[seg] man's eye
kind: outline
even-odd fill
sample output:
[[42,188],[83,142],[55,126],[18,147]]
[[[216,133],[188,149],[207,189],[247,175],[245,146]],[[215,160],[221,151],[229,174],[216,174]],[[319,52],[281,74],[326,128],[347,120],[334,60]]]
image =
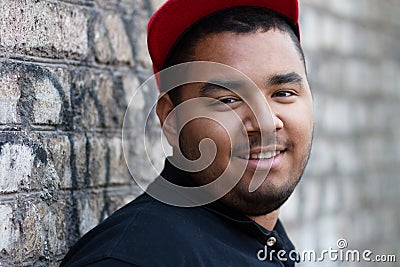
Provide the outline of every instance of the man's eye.
[[289,91],[279,91],[275,93],[271,96],[274,97],[289,97],[294,95],[294,93]]
[[226,98],[222,98],[218,99],[218,101],[223,103],[226,104],[231,104],[235,103],[239,101],[239,99],[232,97],[224,97]]

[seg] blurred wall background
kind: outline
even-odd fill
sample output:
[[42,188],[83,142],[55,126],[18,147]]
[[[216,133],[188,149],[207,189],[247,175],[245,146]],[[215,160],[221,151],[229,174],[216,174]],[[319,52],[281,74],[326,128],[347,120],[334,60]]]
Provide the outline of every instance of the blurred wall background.
[[[399,263],[400,259],[400,57],[400,1],[358,0],[351,1],[341,0],[320,1],[316,0],[301,0],[301,14],[302,42],[308,62],[309,79],[314,94],[316,123],[313,149],[308,168],[298,189],[282,210],[282,217],[296,244],[298,249],[314,249],[318,251],[331,248],[338,249],[336,242],[341,238],[347,239],[348,249],[370,250],[377,254],[396,254]],[[324,262],[324,266],[364,266],[365,262],[360,264],[344,262]],[[395,263],[386,263],[381,266],[399,266]],[[308,262],[302,266],[315,266]],[[370,265],[377,266],[378,262]]]
[[[55,266],[77,239],[115,210],[139,194],[141,190],[132,180],[126,167],[121,145],[123,116],[130,98],[138,87],[152,74],[146,47],[146,29],[148,18],[163,1],[135,0],[1,0],[0,5],[0,266]],[[308,168],[299,187],[282,210],[282,218],[298,250],[311,249],[318,251],[331,248],[337,249],[336,241],[340,238],[346,238],[349,249],[370,249],[376,254],[395,254],[400,262],[400,187],[399,182],[400,160],[400,0],[301,0],[302,41],[308,62],[309,77],[315,98],[316,124],[313,151]],[[157,92],[149,86],[136,95],[127,137],[133,148],[139,147],[142,130],[137,127],[148,121],[147,138],[150,142],[149,152],[157,157],[156,164],[162,164],[162,154],[158,149],[160,133],[153,113],[147,121],[143,111],[148,109]],[[147,177],[148,171],[145,165],[144,150],[137,149],[131,160],[136,164],[132,170],[135,176]],[[303,263],[302,266],[354,266],[354,263],[326,261],[322,263]],[[386,262],[383,266],[398,266]]]

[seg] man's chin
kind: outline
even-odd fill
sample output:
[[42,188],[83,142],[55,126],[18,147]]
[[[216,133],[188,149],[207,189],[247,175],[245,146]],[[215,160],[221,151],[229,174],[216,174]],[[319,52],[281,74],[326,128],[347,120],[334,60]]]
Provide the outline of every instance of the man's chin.
[[295,188],[297,183],[291,185],[287,185],[279,190],[261,190],[264,188],[261,188],[253,192],[249,192],[248,188],[239,190],[239,188],[235,188],[220,200],[227,206],[243,214],[251,216],[259,216],[267,214],[272,212],[280,208],[287,200],[291,195]]

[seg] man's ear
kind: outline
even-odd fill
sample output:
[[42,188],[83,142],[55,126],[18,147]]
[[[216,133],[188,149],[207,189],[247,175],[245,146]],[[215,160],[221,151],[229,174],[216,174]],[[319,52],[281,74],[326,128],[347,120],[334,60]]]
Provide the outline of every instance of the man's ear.
[[160,121],[161,126],[164,133],[167,139],[169,144],[173,147],[178,147],[178,137],[177,122],[175,106],[172,102],[168,94],[164,94],[164,95],[160,97],[157,103],[156,110],[157,115]]

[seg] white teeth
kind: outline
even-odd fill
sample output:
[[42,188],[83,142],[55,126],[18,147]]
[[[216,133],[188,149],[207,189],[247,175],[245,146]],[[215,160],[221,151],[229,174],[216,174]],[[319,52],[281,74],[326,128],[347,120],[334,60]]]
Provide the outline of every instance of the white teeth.
[[246,155],[241,156],[241,158],[248,160],[253,159],[259,159],[261,160],[270,159],[280,154],[282,152],[280,151],[271,151],[267,152],[261,153],[256,154]]
[[280,151],[270,151],[268,152],[256,154],[251,154],[251,158],[254,159],[269,159],[275,157],[275,156],[280,154],[282,152]]

